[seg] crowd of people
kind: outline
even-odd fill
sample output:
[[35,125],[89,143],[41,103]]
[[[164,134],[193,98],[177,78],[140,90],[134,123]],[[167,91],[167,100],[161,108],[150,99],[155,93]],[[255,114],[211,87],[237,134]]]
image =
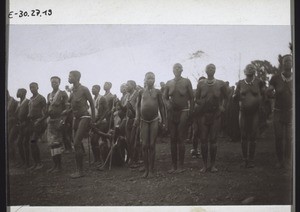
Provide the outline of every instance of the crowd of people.
[[[253,168],[256,148],[256,141],[263,128],[262,124],[271,113],[270,99],[274,99],[273,118],[275,138],[275,147],[278,160],[278,169],[291,164],[293,96],[292,55],[285,55],[283,59],[282,70],[271,78],[268,86],[256,76],[256,68],[251,64],[247,65],[244,70],[245,78],[237,82],[235,87],[230,87],[229,83],[215,78],[216,67],[213,63],[206,66],[206,76],[200,77],[197,87],[194,91],[190,80],[181,76],[183,69],[182,64],[176,63],[173,67],[174,78],[165,83],[161,82],[161,89],[154,88],[155,74],[151,72],[145,73],[144,86],[138,86],[135,81],[129,80],[120,86],[121,97],[119,98],[110,92],[113,83],[105,82],[103,88],[106,94],[100,95],[100,85],[94,85],[90,90],[80,83],[81,73],[77,71],[70,71],[68,81],[73,87],[60,90],[61,79],[57,76],[51,77],[50,81],[53,90],[45,97],[38,93],[39,85],[35,82],[30,83],[29,87],[32,94],[31,99],[26,98],[27,91],[24,87],[17,90],[17,101],[7,93],[7,128],[9,157],[11,161],[19,161],[16,166],[31,171],[38,171],[44,167],[40,156],[39,141],[42,135],[45,134],[53,162],[53,166],[46,172],[53,173],[62,172],[62,152],[74,152],[75,157],[76,169],[70,178],[78,178],[84,176],[83,162],[86,151],[83,142],[86,137],[93,156],[93,162],[99,171],[110,168],[111,164],[124,165],[135,169],[142,160],[144,165],[140,167],[144,178],[155,173],[154,165],[156,152],[155,148],[157,137],[161,136],[170,137],[171,164],[169,174],[185,172],[185,143],[190,138],[193,144],[192,157],[202,157],[203,164],[200,172],[217,172],[216,160],[218,135],[226,135],[234,141],[240,141],[243,159],[243,167],[248,168]],[[33,164],[30,159],[30,152]]]

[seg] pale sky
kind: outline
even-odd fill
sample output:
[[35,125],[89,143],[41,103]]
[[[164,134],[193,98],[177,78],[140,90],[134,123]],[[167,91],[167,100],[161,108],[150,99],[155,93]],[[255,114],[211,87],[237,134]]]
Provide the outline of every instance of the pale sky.
[[[142,86],[145,73],[152,70],[156,76],[156,85],[158,89],[161,81],[166,82],[174,77],[172,71],[173,64],[180,62],[183,66],[182,76],[190,79],[195,89],[196,79],[205,74],[204,69],[207,64],[212,63],[216,65],[216,78],[229,81],[232,86],[239,78],[239,67],[243,70],[245,66],[253,60],[268,60],[273,65],[278,66],[277,55],[290,53],[288,45],[291,40],[291,26],[262,26],[178,25],[10,25],[9,32],[8,84],[8,90],[14,98],[18,88],[27,88],[27,98],[31,96],[29,89],[29,82],[38,82],[40,93],[45,96],[51,91],[50,77],[56,75],[62,79],[61,90],[68,84],[68,73],[72,70],[78,70],[82,73],[81,83],[89,88],[96,83],[101,86],[101,94],[105,93],[102,88],[105,81],[113,82],[112,93],[119,95],[119,86],[128,80],[134,80]],[[199,50],[203,52],[200,58],[190,59],[191,54]],[[244,78],[242,70],[240,76]]]

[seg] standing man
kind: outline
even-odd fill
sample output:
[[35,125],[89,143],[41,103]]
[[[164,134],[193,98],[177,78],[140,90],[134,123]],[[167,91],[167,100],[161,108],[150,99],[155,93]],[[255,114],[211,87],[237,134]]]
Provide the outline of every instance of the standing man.
[[199,120],[199,124],[201,139],[201,151],[203,162],[203,168],[199,171],[206,172],[208,168],[207,166],[208,152],[208,144],[209,144],[211,163],[210,172],[218,172],[217,168],[215,167],[215,163],[217,151],[217,139],[220,128],[221,120],[221,113],[225,111],[224,106],[225,101],[224,101],[227,97],[227,92],[226,85],[224,81],[215,79],[214,76],[216,68],[214,64],[208,64],[206,68],[207,79],[203,79],[198,82],[196,93],[196,106]]
[[162,113],[162,119],[163,127],[165,127],[165,110],[162,97],[162,94],[160,90],[154,88],[155,76],[153,72],[149,72],[145,74],[145,79],[146,89],[140,90],[137,99],[137,103],[136,116],[134,125],[137,126],[140,121],[142,146],[144,159],[145,171],[143,176],[144,178],[148,176],[150,169],[150,174],[154,175],[155,148],[156,139],[158,134],[158,128],[159,116],[158,112]]
[[[70,84],[73,84],[73,89],[69,100],[71,104],[71,111],[72,109],[74,119],[73,120],[74,142],[75,156],[76,165],[77,169],[75,173],[71,174],[71,178],[78,178],[84,176],[83,171],[83,158],[84,152],[82,140],[87,136],[90,129],[90,124],[94,122],[95,116],[95,109],[93,100],[90,92],[88,88],[80,84],[81,73],[78,71],[71,71],[69,74],[69,78],[68,80]],[[91,115],[89,114],[88,109],[88,102],[91,109]]]
[[34,82],[30,83],[30,90],[32,94],[32,97],[30,98],[29,105],[29,112],[28,116],[30,121],[30,143],[32,156],[34,163],[34,165],[29,169],[33,170],[37,170],[42,168],[43,166],[41,162],[39,146],[38,145],[38,140],[44,132],[46,128],[46,125],[43,119],[43,117],[46,111],[46,100],[43,96],[38,93],[38,83]]
[[109,124],[109,128],[111,128],[113,125],[112,108],[113,110],[115,97],[110,91],[112,86],[112,83],[110,82],[105,82],[104,85],[105,94],[104,95],[105,98],[107,103],[108,109],[106,116],[106,119]]
[[[93,99],[95,107],[95,115],[96,119],[95,121],[95,125],[99,130],[103,132],[107,132],[108,128],[108,124],[106,119],[107,111],[108,113],[108,108],[106,100],[106,98],[100,95],[100,89],[101,89],[99,85],[94,85],[92,88],[92,94],[94,95],[94,99]],[[98,164],[101,162],[100,153],[100,148],[99,143],[100,135],[97,135],[99,134],[93,132],[91,136],[91,146],[94,157],[94,159],[93,163]]]
[[[178,173],[185,171],[183,164],[184,164],[185,148],[184,142],[186,139],[188,134],[189,120],[194,109],[194,98],[192,86],[190,80],[185,78],[181,76],[183,69],[182,64],[176,63],[173,67],[173,71],[175,78],[167,82],[165,88],[165,93],[164,97],[166,100],[167,109],[168,125],[171,137],[171,146],[172,164],[172,168],[168,173],[180,172]],[[179,169],[177,169],[177,148],[179,151]]]
[[239,101],[240,108],[239,115],[239,123],[241,134],[241,144],[243,157],[245,164],[245,168],[254,168],[254,158],[256,145],[256,141],[259,130],[259,110],[262,105],[262,101],[264,93],[264,82],[259,79],[255,77],[255,67],[251,64],[246,66],[244,72],[246,76],[245,80],[241,80],[237,83],[237,87],[233,96],[234,99]]
[[17,141],[18,151],[21,159],[21,163],[20,166],[24,166],[24,164],[26,168],[29,168],[29,140],[30,136],[29,131],[29,121],[28,117],[29,107],[29,101],[26,97],[27,90],[23,88],[19,88],[17,92],[17,97],[20,98],[16,112],[17,116],[17,128],[18,132],[16,135],[18,136]]
[[126,115],[126,125],[125,129],[126,135],[126,140],[128,148],[128,154],[129,160],[128,162],[130,166],[132,165],[134,159],[135,151],[134,147],[135,141],[135,133],[136,131],[133,125],[136,114],[136,105],[138,93],[136,89],[136,85],[135,81],[131,80],[129,80],[128,79],[126,88],[127,90],[128,95],[127,93],[126,108],[127,106]]
[[292,55],[288,54],[283,56],[282,61],[283,61],[281,73],[272,77],[269,83],[268,93],[275,91],[275,97],[274,116],[273,120],[274,124],[275,140],[275,144],[278,161],[277,168],[283,168],[287,165],[291,165],[292,159],[291,151],[292,149],[292,128],[293,106],[293,88],[292,59]]
[[53,167],[47,171],[48,173],[61,171],[61,156],[63,144],[63,133],[62,124],[64,121],[62,115],[63,111],[67,109],[69,105],[68,102],[68,96],[66,92],[59,89],[59,87],[61,80],[58,76],[53,76],[50,80],[53,91],[47,95],[47,113],[45,118],[49,117],[48,121],[47,134],[47,140],[50,147],[50,150],[53,161]]

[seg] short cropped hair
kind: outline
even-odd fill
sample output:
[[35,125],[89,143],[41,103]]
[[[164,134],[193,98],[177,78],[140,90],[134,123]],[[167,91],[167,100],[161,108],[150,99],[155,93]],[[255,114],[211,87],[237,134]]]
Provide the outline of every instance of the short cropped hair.
[[145,76],[152,75],[155,77],[155,74],[152,72],[147,72],[145,75]]
[[93,88],[96,88],[99,92],[101,88],[100,85],[93,85]]
[[207,70],[209,67],[214,67],[216,70],[216,66],[215,65],[211,63],[212,64],[208,64],[206,67]]
[[183,68],[183,67],[180,63],[176,63],[175,65],[174,63],[173,69],[177,67],[181,68],[182,70]]
[[74,71],[70,71],[70,75],[71,73],[76,79],[80,80],[81,76],[81,73],[79,71],[73,70]]
[[134,89],[136,88],[136,82],[132,80],[128,80],[127,83],[127,84],[131,84]]
[[61,80],[58,76],[52,76],[50,79],[51,82],[53,78],[54,79],[58,79],[60,84]]
[[38,87],[38,83],[34,82],[30,83],[29,87],[31,87],[35,85]]
[[20,92],[25,95],[27,94],[27,90],[24,88],[19,88],[17,92]]
[[292,55],[290,54],[286,54],[282,56],[282,59],[286,57],[292,57]]
[[103,84],[107,84],[109,87],[110,89],[112,87],[112,83],[110,82],[106,82]]

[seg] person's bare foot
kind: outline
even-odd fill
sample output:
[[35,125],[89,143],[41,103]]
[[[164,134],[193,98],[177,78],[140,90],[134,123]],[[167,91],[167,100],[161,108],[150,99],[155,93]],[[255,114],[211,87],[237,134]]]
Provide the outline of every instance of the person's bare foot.
[[148,175],[148,178],[154,178],[156,176],[154,171],[150,171]]
[[48,168],[47,173],[52,173],[55,169],[55,167],[53,167],[49,169]]
[[182,167],[181,167],[179,168],[174,172],[178,173],[182,173],[186,171],[187,170]]
[[210,172],[214,173],[219,171],[218,170],[215,166],[214,167],[213,165],[210,169]]
[[175,173],[176,170],[178,170],[173,167],[172,169],[168,170],[168,173],[171,174]]
[[203,173],[207,172],[207,167],[205,166],[199,170],[201,171],[199,172]]
[[51,172],[54,173],[59,173],[63,170],[60,168],[56,168]]
[[147,178],[147,177],[149,173],[148,171],[145,171],[143,175],[142,174],[142,178]]
[[38,163],[40,164],[37,164],[35,168],[34,169],[34,170],[38,170],[43,168],[43,164],[42,163]]
[[69,176],[73,179],[79,178],[84,176],[85,175],[81,172],[78,171],[74,173]]
[[105,169],[105,166],[101,166],[97,167],[97,170],[100,171],[105,171],[106,167]]
[[35,169],[37,165],[36,164],[28,168],[29,172],[30,171]]

